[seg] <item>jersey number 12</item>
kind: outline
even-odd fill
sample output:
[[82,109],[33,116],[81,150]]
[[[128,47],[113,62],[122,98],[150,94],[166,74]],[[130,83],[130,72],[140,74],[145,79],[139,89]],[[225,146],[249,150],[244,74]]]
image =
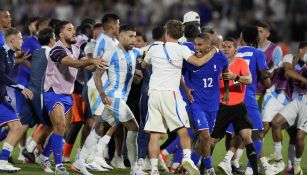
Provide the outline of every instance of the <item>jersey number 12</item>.
[[203,78],[204,84],[204,88],[211,87],[213,87],[212,83],[213,81],[213,79],[211,78],[205,78],[204,80]]

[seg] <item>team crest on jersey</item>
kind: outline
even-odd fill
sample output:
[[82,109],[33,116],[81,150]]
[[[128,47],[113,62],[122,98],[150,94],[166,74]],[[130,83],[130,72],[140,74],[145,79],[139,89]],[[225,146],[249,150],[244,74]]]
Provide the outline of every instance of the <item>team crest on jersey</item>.
[[214,71],[217,71],[217,68],[215,64],[214,65]]

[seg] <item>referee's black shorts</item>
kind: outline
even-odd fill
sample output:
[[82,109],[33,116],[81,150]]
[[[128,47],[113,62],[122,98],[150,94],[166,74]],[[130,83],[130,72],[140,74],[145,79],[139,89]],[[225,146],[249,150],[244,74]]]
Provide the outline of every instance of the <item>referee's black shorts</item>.
[[232,106],[225,106],[227,105],[220,104],[219,111],[218,111],[214,127],[212,132],[211,135],[212,138],[219,139],[223,138],[228,127],[232,122],[233,126],[233,127],[236,134],[239,134],[239,131],[243,129],[252,129],[252,123],[248,115],[246,107],[244,103],[240,103],[240,104]]

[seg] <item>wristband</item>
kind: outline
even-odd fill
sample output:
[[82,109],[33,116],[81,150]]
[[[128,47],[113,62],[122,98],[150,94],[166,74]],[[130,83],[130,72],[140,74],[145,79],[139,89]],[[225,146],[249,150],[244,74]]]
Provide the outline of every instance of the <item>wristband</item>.
[[240,80],[240,76],[238,74],[234,80],[235,81],[239,81]]

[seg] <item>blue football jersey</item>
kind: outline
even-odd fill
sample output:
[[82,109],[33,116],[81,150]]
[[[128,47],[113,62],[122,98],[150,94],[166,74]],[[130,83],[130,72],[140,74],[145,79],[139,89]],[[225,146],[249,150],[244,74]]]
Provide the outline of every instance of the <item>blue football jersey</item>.
[[212,111],[217,111],[219,107],[220,101],[220,94],[219,85],[220,75],[222,71],[228,67],[228,61],[226,56],[223,53],[219,52],[214,55],[215,56],[204,65],[200,67],[197,67],[187,62],[184,62],[184,69],[188,70],[189,74],[189,79],[191,83],[191,87],[194,91],[192,93],[194,99],[194,103],[199,104],[203,110],[211,112]]
[[259,71],[264,69],[268,69],[268,67],[265,60],[265,55],[263,51],[259,50],[256,48],[248,46],[244,46],[244,47],[239,48],[237,52],[236,57],[240,57],[244,59],[248,63],[249,67],[252,77],[252,84],[246,86],[245,101],[246,106],[258,108],[258,105],[256,100],[256,96],[257,82],[260,80],[258,76]]

